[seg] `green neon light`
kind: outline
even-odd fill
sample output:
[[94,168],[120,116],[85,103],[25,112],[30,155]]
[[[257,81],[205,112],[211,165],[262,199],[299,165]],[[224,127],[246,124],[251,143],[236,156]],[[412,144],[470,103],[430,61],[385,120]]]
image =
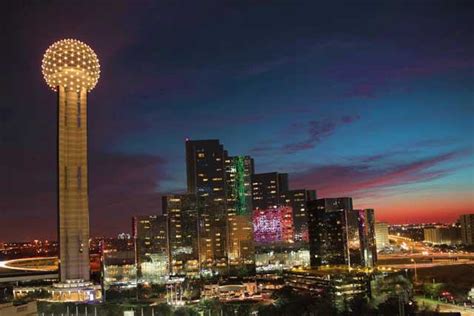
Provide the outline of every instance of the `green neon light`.
[[241,156],[236,156],[233,160],[235,171],[234,184],[233,189],[233,193],[235,200],[236,206],[235,204],[236,215],[249,215],[250,213],[247,200],[248,198],[245,191],[245,158]]

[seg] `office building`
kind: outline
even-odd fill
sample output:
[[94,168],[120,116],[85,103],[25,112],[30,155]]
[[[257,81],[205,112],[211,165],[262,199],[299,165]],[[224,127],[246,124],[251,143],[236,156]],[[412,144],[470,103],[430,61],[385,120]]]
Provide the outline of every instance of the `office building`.
[[283,204],[292,208],[293,216],[294,234],[294,238],[295,242],[301,241],[308,242],[308,229],[307,206],[308,201],[316,200],[316,191],[314,190],[298,189],[300,190],[291,190],[283,192],[281,196]]
[[227,273],[228,264],[227,247],[228,238],[227,237],[227,211],[225,205],[225,201],[216,201],[211,197],[204,197],[198,199],[198,210],[199,218],[198,222],[199,244],[199,262],[201,271],[205,273],[218,273],[222,274]]
[[464,214],[466,215],[461,215],[458,221],[461,227],[461,231],[462,243],[466,245],[474,245],[474,214]]
[[60,263],[60,281],[65,282],[69,280],[90,280],[89,263],[89,217],[88,194],[87,129],[87,94],[94,88],[98,81],[100,72],[98,58],[92,49],[86,44],[74,39],[65,39],[54,43],[47,50],[42,61],[42,72],[45,80],[49,87],[57,93],[57,122],[58,126],[57,145],[57,174],[58,192],[57,196],[58,216],[58,229],[60,249],[59,253]]
[[172,195],[163,196],[162,201],[163,212],[168,218],[169,253],[170,255],[170,273],[173,275],[190,275],[199,273],[199,226],[198,205],[196,195],[192,194],[176,194]]
[[350,266],[373,267],[377,261],[375,240],[374,213],[373,209],[359,210],[353,210],[352,199],[347,197],[342,198],[336,198],[320,199],[308,202],[308,218],[310,257],[312,267],[317,267],[325,265],[345,265]]
[[376,222],[375,225],[375,229],[376,247],[378,252],[382,251],[384,248],[389,247],[390,243],[389,242],[389,235],[388,224],[384,222]]
[[352,209],[352,198],[329,198],[327,199],[319,199],[308,202],[308,224],[311,266],[316,267],[326,265],[350,265],[348,242],[347,215]]
[[376,265],[377,257],[377,252],[375,234],[375,217],[373,209],[366,209],[362,210],[355,210],[352,212],[357,219],[356,223],[358,227],[358,234],[359,242],[360,246],[358,250],[359,252],[359,261],[352,261],[352,263],[362,266],[371,268]]
[[164,282],[169,272],[168,241],[168,228],[166,215],[153,215],[149,216],[142,216],[133,218],[136,257],[137,273],[139,282],[158,283]]
[[254,174],[252,177],[252,201],[254,210],[263,210],[273,208],[282,205],[282,193],[288,191],[288,174],[284,173],[272,172],[270,173],[266,173]]
[[230,268],[242,269],[244,267],[248,269],[253,269],[255,257],[254,250],[252,216],[252,201],[251,178],[254,172],[254,166],[253,159],[248,156],[236,156],[234,157],[227,157],[225,162],[226,170],[227,204],[228,236],[228,256]]
[[225,187],[226,183],[225,170],[225,159],[227,154],[219,140],[186,140],[186,161],[187,183],[188,193],[197,195],[199,197],[203,197],[212,196],[213,200],[220,201],[224,201],[226,197]]

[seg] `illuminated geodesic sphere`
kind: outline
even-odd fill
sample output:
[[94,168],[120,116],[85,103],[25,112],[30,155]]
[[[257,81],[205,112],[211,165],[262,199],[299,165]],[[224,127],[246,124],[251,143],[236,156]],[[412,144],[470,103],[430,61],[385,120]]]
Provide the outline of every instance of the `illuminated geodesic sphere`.
[[94,88],[98,81],[100,74],[100,66],[97,56],[90,46],[80,41],[73,39],[65,39],[54,43],[45,52],[42,63],[42,71],[45,81],[55,92],[60,85],[68,90],[79,91],[84,88],[89,92]]

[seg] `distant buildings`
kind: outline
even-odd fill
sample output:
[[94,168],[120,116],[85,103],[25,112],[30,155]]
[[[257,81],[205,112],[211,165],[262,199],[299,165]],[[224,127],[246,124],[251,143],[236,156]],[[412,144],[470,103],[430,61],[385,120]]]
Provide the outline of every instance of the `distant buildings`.
[[352,199],[347,197],[337,198],[320,199],[308,202],[308,224],[311,267],[317,267],[328,265],[364,266],[369,267],[374,266],[376,261],[375,232],[374,225],[374,214],[373,210],[353,210]]
[[186,140],[187,193],[165,195],[162,199],[162,215],[135,217],[133,222],[138,281],[155,283],[164,281],[171,276],[193,276],[202,273],[212,275],[237,275],[242,276],[254,273],[256,269],[267,271],[301,267],[335,265],[373,267],[377,259],[375,237],[374,210],[353,210],[351,198],[316,199],[316,191],[304,189],[289,189],[287,173],[274,172],[255,174],[253,158],[246,156],[230,156],[218,140]]
[[460,216],[459,221],[461,228],[461,235],[462,243],[466,245],[474,245],[474,214],[466,214]]
[[375,225],[375,231],[376,245],[377,251],[380,251],[389,246],[389,235],[388,224],[384,222],[376,222]]
[[429,242],[435,244],[442,244],[453,245],[461,243],[461,229],[458,227],[452,227],[440,226],[438,227],[424,228],[424,241]]

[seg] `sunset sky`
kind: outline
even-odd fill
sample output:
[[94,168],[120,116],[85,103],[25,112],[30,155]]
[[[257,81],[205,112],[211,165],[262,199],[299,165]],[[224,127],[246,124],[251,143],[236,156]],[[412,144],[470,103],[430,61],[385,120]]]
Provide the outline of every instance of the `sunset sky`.
[[285,1],[254,1],[234,3],[172,1],[160,6],[149,1],[124,2],[116,1],[86,2],[52,1],[11,2],[2,8],[2,74],[0,78],[0,241],[56,237],[56,97],[44,82],[41,73],[42,55],[49,45],[62,38],[75,38],[90,44],[101,61],[101,79],[89,97],[89,162],[91,229],[92,235],[109,235],[130,231],[132,215],[160,213],[162,194],[185,191],[184,139],[220,139],[231,155],[249,155],[255,158],[256,172],[289,172],[291,187],[317,189],[319,197],[353,196],[356,207],[375,207],[377,219],[395,223],[429,221],[454,221],[460,213],[474,213],[474,3],[455,1],[396,1],[340,2],[334,5]]

